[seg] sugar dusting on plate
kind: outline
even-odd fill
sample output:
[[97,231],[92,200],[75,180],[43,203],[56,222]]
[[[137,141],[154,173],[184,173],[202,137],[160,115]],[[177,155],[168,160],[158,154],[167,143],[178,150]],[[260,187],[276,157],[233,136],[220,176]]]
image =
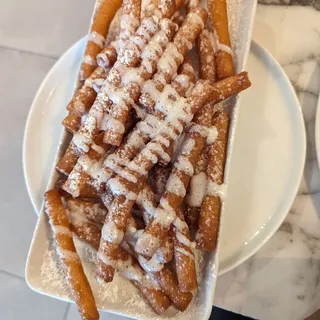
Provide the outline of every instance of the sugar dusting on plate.
[[62,263],[60,263],[58,254],[56,252],[55,244],[53,240],[48,240],[47,250],[46,250],[43,258],[43,262],[41,268],[41,280],[43,285],[51,288],[52,291],[55,292],[58,290],[63,296],[67,296],[67,298],[71,297],[71,294],[67,284],[64,280],[63,282],[62,279],[65,279],[65,274]]

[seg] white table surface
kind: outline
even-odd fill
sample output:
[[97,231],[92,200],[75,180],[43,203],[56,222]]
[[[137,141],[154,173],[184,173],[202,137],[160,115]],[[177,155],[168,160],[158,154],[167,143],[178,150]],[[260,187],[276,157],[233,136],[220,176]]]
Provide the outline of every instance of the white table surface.
[[[317,165],[314,144],[314,120],[320,84],[320,12],[311,7],[287,6],[288,0],[265,0],[266,3],[273,3],[282,5],[262,5],[258,7],[254,36],[272,52],[284,67],[298,94],[303,110],[308,132],[308,157],[305,173],[298,196],[286,221],[276,235],[248,262],[218,279],[216,302],[221,307],[262,319],[301,320],[320,307],[320,220],[320,177]],[[2,221],[0,227],[0,319],[12,320],[25,319],[72,320],[79,319],[76,309],[73,305],[42,296],[30,290],[24,281],[24,266],[36,219],[25,187],[22,170],[22,140],[25,122],[32,99],[44,76],[61,54],[73,43],[86,33],[95,0],[55,0],[31,0],[27,1],[15,0],[6,1],[0,0],[0,69],[2,73],[0,80],[0,109],[2,113],[0,131],[0,146],[1,150],[0,163],[0,203]],[[101,318],[111,320],[124,318],[103,313]]]

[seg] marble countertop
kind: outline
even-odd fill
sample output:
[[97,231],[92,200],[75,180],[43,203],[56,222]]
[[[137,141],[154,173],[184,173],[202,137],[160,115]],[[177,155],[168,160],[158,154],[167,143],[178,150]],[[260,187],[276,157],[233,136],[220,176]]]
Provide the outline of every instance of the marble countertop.
[[320,176],[316,156],[314,136],[315,117],[320,85],[320,12],[314,9],[319,7],[320,1],[300,1],[301,3],[312,2],[313,6],[286,5],[290,3],[295,4],[299,1],[278,0],[280,1],[265,0],[263,5],[258,5],[253,37],[273,54],[284,68],[296,91],[302,107],[307,131],[307,160],[303,178],[298,194],[286,219],[278,231],[257,254],[236,269],[218,278],[215,302],[218,306],[259,319],[267,319],[298,320],[303,319],[320,308]]
[[[218,278],[215,305],[259,319],[301,320],[320,308],[320,176],[315,153],[314,130],[316,108],[320,85],[320,10],[320,0],[263,0],[258,7],[253,37],[273,54],[284,68],[295,88],[302,106],[307,130],[308,142],[307,163],[299,192],[285,221],[279,230],[259,252],[245,263],[234,270]],[[2,74],[0,81],[0,107],[2,111],[2,124],[0,128],[0,145],[2,152],[0,159],[0,200],[2,216],[0,227],[0,303],[1,315],[5,320],[29,318],[34,320],[47,319],[75,320],[79,318],[73,305],[42,296],[31,291],[24,282],[24,265],[36,219],[24,185],[21,160],[21,149],[24,125],[32,99],[44,76],[61,54],[73,43],[86,33],[90,18],[94,1],[60,0],[53,2],[48,0],[10,1],[0,0],[0,67]],[[119,320],[124,318],[103,313],[101,319]]]

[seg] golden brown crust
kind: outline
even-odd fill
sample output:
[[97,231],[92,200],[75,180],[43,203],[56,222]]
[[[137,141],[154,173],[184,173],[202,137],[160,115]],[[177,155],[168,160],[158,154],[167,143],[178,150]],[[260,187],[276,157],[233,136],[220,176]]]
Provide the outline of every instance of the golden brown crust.
[[74,244],[67,215],[58,192],[56,190],[52,190],[45,193],[45,210],[49,218],[53,230],[58,252],[65,269],[67,282],[70,288],[82,319],[94,320],[99,319],[99,315],[96,306],[94,298],[90,285],[84,272],[80,258],[77,253]]

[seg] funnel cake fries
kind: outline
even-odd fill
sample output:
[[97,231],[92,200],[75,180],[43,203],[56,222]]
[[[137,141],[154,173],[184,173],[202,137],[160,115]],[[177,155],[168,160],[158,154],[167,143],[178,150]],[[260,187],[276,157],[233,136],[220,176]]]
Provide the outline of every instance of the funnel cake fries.
[[217,112],[214,116],[213,124],[218,133],[215,142],[209,148],[207,173],[208,179],[206,192],[201,209],[199,218],[198,229],[196,236],[196,243],[198,248],[205,251],[213,251],[216,246],[220,215],[221,206],[221,202],[224,198],[225,194],[225,186],[223,183],[224,173],[224,169],[226,158],[226,153],[228,138],[229,116],[227,112]]
[[130,37],[134,34],[140,23],[141,4],[141,0],[124,0],[122,7],[122,13],[120,21],[120,31],[118,41],[114,41],[108,46],[99,54],[97,56],[97,62],[100,67],[107,68],[112,66],[116,62],[118,54],[121,54],[124,50]]
[[[80,129],[80,133],[75,136],[80,139],[73,139],[78,141],[78,143],[83,144],[84,140],[89,140],[89,145],[94,137],[93,131],[97,132],[98,128],[99,128],[98,123],[100,122],[89,114],[88,118]],[[59,171],[64,172],[70,173],[70,167],[72,168],[75,164],[74,161],[78,158],[79,154],[79,149],[73,141],[71,146],[67,150],[66,154],[60,161],[57,167]],[[145,54],[145,59],[142,61],[142,71],[146,69],[143,67],[144,63],[146,66],[154,64],[150,58],[156,59],[156,56],[149,56],[154,50],[154,48],[157,48],[156,44],[160,42],[161,45],[161,35],[163,38],[163,30],[160,30],[150,42],[149,46],[146,47]],[[141,25],[142,27],[137,31],[138,37],[140,33],[146,37],[147,34],[151,32],[149,27],[156,24],[152,24],[152,20],[145,19],[146,23]],[[163,21],[162,25],[165,31],[166,35],[170,37],[174,34],[172,34],[173,23],[169,24],[169,20],[162,20]],[[95,106],[93,107],[91,112],[95,115],[99,114],[101,119],[102,113],[98,110],[102,107],[100,105],[104,103],[98,95]],[[140,74],[141,68],[137,68],[136,72],[132,71],[132,73],[127,75],[128,81],[133,77],[134,78]],[[126,94],[133,92],[130,89]],[[70,157],[72,161],[70,166],[69,164]],[[108,127],[109,119],[106,124]],[[166,45],[165,41],[162,45]],[[168,10],[164,11],[168,13]],[[113,120],[111,123],[115,123]],[[117,95],[115,93],[115,98]],[[161,20],[160,24],[161,27]]]
[[45,211],[48,216],[54,236],[57,247],[57,252],[65,269],[67,281],[79,310],[82,319],[86,319],[90,320],[99,319],[99,315],[96,306],[93,294],[89,283],[85,274],[79,257],[76,251],[73,241],[72,234],[66,212],[59,195],[57,191],[52,190],[45,193]]
[[[72,241],[72,234],[96,250],[95,273],[97,280],[107,283],[119,275],[133,284],[156,313],[163,314],[171,305],[182,312],[189,306],[201,281],[197,276],[198,254],[195,250],[212,251],[216,248],[221,209],[225,195],[224,174],[230,115],[224,111],[214,112],[214,105],[246,89],[251,85],[246,72],[234,73],[225,0],[208,0],[210,22],[206,23],[207,13],[198,0],[183,1],[165,0],[123,0],[120,18],[119,34],[115,40],[108,34],[108,45],[103,48],[96,33],[106,36],[99,28],[103,25],[106,32],[119,5],[116,0],[106,15],[100,12],[110,0],[103,0],[94,21],[86,51],[99,66],[89,65],[81,69],[80,79],[86,79],[83,85],[74,95],[67,108],[69,113],[62,123],[74,136],[57,166],[60,175],[53,191],[47,192],[45,196],[46,211],[49,216],[60,256],[66,268],[69,283],[83,319],[98,319],[94,298]],[[199,79],[190,58],[188,54],[197,54],[199,58]],[[198,53],[189,52],[196,43]],[[176,10],[186,5],[186,10]]]
[[85,115],[88,111],[92,105],[96,97],[96,92],[93,86],[93,82],[101,79],[105,79],[108,71],[98,66],[85,82],[83,86],[77,91],[68,105],[67,110],[69,111],[69,115],[63,120],[62,125],[70,132],[74,134],[77,132],[81,123],[81,117]]
[[96,62],[96,57],[99,52],[103,49],[105,40],[108,32],[109,27],[117,11],[121,5],[122,0],[103,0],[93,20],[88,38],[88,40],[80,70],[80,81],[83,81],[87,79],[95,69],[97,65]]
[[[199,184],[203,186],[203,191],[200,197],[202,202],[201,208],[199,208],[197,213],[199,214],[198,229],[196,236],[196,244],[199,249],[209,252],[215,250],[217,239],[222,201],[225,196],[225,185],[223,184],[227,145],[228,141],[229,116],[227,112],[218,112],[214,115],[213,126],[216,130],[215,134],[215,141],[208,145],[206,154],[207,158],[207,162],[206,175],[200,174],[197,179]],[[218,79],[224,79],[233,73],[233,65],[231,49],[228,55],[222,49],[225,47],[217,45],[221,52],[216,52],[216,74]],[[216,21],[215,26],[218,26],[216,35],[221,34],[226,43],[230,43],[228,29],[228,25],[226,11],[226,1],[212,1],[211,5],[216,7],[211,7],[211,13],[217,15],[219,11],[222,13],[219,22]]]
[[[202,81],[198,81],[189,98],[187,99],[180,98],[172,105],[171,110],[168,114],[165,124],[160,132],[142,151],[132,162],[135,165],[130,164],[122,171],[128,172],[127,168],[141,167],[145,170],[149,170],[157,163],[160,156],[157,150],[165,144],[165,140],[169,140],[169,144],[180,135],[184,128],[192,119],[193,115],[203,108],[208,102],[217,103],[247,88],[251,85],[246,73],[243,72],[237,75],[218,82],[212,85],[207,82]],[[157,223],[155,218],[147,227],[140,240],[144,243],[143,239],[148,233],[151,237],[155,233],[159,237],[162,230],[168,230],[172,223],[162,225]],[[153,242],[146,245],[141,245],[141,252],[150,257],[152,256],[159,245]],[[145,177],[141,174],[142,170],[140,172],[132,172],[137,180]],[[114,193],[120,195],[126,188],[119,188],[118,193],[116,189]],[[118,177],[111,182],[110,186],[118,181],[125,180]],[[133,198],[134,196],[132,191],[128,193],[128,201],[130,196]],[[183,199],[184,195],[182,196],[183,189],[178,197]],[[126,180],[125,183],[137,183]],[[192,146],[194,143],[192,138],[190,145]],[[164,213],[170,210],[171,205]],[[154,248],[149,247],[154,244]],[[139,240],[137,244],[139,248]]]
[[[109,63],[100,64],[85,82],[83,86],[77,91],[67,107],[69,114],[64,120],[62,124],[64,125],[67,130],[74,134],[79,130],[82,117],[86,115],[89,109],[90,109],[96,98],[97,94],[93,85],[98,82],[103,83],[109,71],[108,67],[113,65],[116,59],[116,50],[114,49],[115,56],[112,59],[111,55],[113,51],[113,46],[109,44],[101,53],[102,59],[106,60],[108,58]],[[122,13],[120,19],[120,31],[117,48],[123,47],[130,36],[132,36],[139,25],[141,1],[139,0],[124,0],[122,7]],[[71,143],[64,156],[57,165],[57,168],[60,172],[69,174],[75,164],[76,159],[79,157],[79,152],[73,143]],[[74,161],[69,162],[70,158]]]
[[[129,162],[145,145],[151,138],[151,134],[156,130],[163,116],[161,112],[158,112],[153,115],[149,115],[135,127],[131,133],[124,142],[114,153],[107,157],[103,164],[103,169],[100,170],[104,174],[105,182],[116,173],[122,170],[124,164]],[[178,74],[175,78],[172,83],[173,88],[162,93],[157,93],[162,100],[168,100],[172,96],[177,96],[178,93],[184,96],[189,89],[191,89],[195,79],[195,73],[188,59],[181,67]],[[64,186],[64,189],[72,195],[76,196],[81,193],[83,183],[87,181],[85,176],[80,172],[88,171],[86,168],[91,160],[91,168],[92,166],[92,160],[98,159],[95,156],[94,159],[91,150],[88,154],[82,157],[77,165],[74,167],[73,172],[69,177],[67,182]],[[93,184],[98,191],[100,191],[102,187],[102,183],[101,179],[94,179]],[[154,128],[150,133],[150,129]],[[156,96],[156,91],[153,95]],[[83,165],[81,168],[81,162]]]
[[[157,73],[154,78],[161,77],[162,81],[162,90],[167,80],[164,78],[168,77],[168,83],[172,79],[172,75],[177,72],[179,65],[183,62],[183,58],[187,51],[191,49],[188,44],[193,42],[203,26],[203,22],[206,18],[206,12],[202,9],[200,9],[196,12],[188,15],[184,23],[179,30],[172,43],[169,44],[163,53],[163,48],[159,49],[154,52],[146,53],[146,55],[151,55],[156,58],[160,56],[154,54],[159,52],[161,57],[157,65],[155,58],[153,64],[151,61],[145,64],[143,59],[141,65],[142,65],[145,77],[136,77],[135,79],[137,87],[140,89],[136,97],[130,97],[133,98],[139,98],[139,94],[144,81],[149,80],[157,68]],[[123,132],[120,128],[126,121],[130,108],[130,104],[113,105],[109,113],[110,118],[108,127],[107,127],[104,141],[113,145],[120,145],[123,136]],[[143,86],[148,86],[148,82]]]
[[[168,147],[181,134],[185,127],[192,119],[194,114],[206,105],[210,100],[214,103],[219,102],[226,98],[238,93],[251,85],[246,73],[244,72],[211,85],[207,82],[199,81],[194,88],[188,99],[180,98],[173,103],[159,132],[123,170],[121,174],[109,180],[108,185],[112,193],[116,196],[111,206],[104,226],[109,229],[112,222],[113,238],[101,238],[99,253],[99,257],[106,257],[106,261],[112,261],[113,257],[117,255],[119,244],[122,240],[130,212],[141,189],[141,183],[146,180],[146,175],[151,168],[159,161],[160,157],[167,157],[164,148]],[[161,239],[169,230],[172,224],[176,219],[175,209],[177,199],[181,203],[185,194],[184,187],[180,188],[183,184],[178,184],[178,194],[171,193],[174,195],[172,200],[165,199],[161,202],[153,220],[148,225],[145,230],[139,238],[135,250],[140,254],[150,259],[161,245]],[[190,138],[190,146],[195,143]],[[110,281],[113,277],[113,273],[110,272]],[[111,271],[112,265],[109,265]]]
[[227,11],[227,5],[226,0],[208,0],[208,8],[210,20],[214,31],[213,36],[216,49],[215,57],[215,61],[217,72],[217,79],[220,80],[230,76],[234,74],[233,62],[231,46],[230,38],[229,33]]
[[[192,177],[190,183],[186,198],[187,208],[186,206],[185,216],[187,223],[191,226],[195,226],[197,222],[201,206],[205,191],[206,185],[207,152],[208,145],[213,142],[216,134],[216,129],[212,128],[206,142],[207,147],[201,154],[198,160]],[[199,58],[199,74],[201,79],[210,80],[213,84],[216,79],[216,73],[214,61],[214,49],[210,37],[210,33],[206,28],[199,36],[197,46]],[[195,122],[201,122],[203,117],[207,117],[207,125],[211,127],[213,112],[213,107],[209,103],[205,108],[200,111],[196,116]]]
[[[94,87],[95,83],[103,83],[108,73],[110,68],[116,60],[117,54],[115,48],[113,51],[113,45],[110,45],[104,48],[100,54],[105,61],[108,57],[108,63],[100,64],[100,67],[94,68],[92,73],[87,78],[87,79],[81,88],[77,91],[68,105],[67,108],[69,115],[64,119],[63,124],[67,130],[74,134],[77,132],[81,124],[81,119],[88,111],[96,98],[96,91]],[[122,47],[125,45],[125,41],[133,34],[139,25],[140,13],[140,8],[141,2],[138,0],[124,0],[122,7],[122,13],[120,19],[120,32],[118,41],[112,43],[118,43],[117,47]],[[58,168],[64,166],[64,162],[58,164]],[[100,10],[97,14],[96,19],[98,19]],[[90,37],[88,43],[88,48],[90,45]],[[114,51],[114,57],[110,56]],[[69,153],[73,150],[69,149]],[[107,0],[103,3],[109,2]],[[103,8],[103,4],[102,6],[99,8]]]
[[165,247],[158,251],[156,255],[156,259],[153,259],[153,261],[148,261],[141,256],[136,253],[134,249],[136,240],[141,230],[137,231],[132,223],[132,218],[129,218],[129,223],[130,227],[126,230],[125,238],[132,253],[138,260],[143,269],[150,274],[153,279],[158,283],[167,296],[171,299],[173,304],[178,310],[183,311],[187,308],[192,298],[192,294],[189,292],[183,292],[179,290],[178,283],[175,274],[164,264],[166,263],[163,259],[167,255],[162,253],[165,253],[166,251]]
[[[132,82],[132,76],[136,76],[135,72],[131,74],[121,62],[117,62],[110,71],[107,80],[98,95],[95,102],[90,110],[86,119],[73,139],[73,143],[76,145],[80,153],[87,153],[95,137],[99,131],[102,123],[104,122],[103,127],[107,130],[111,123],[117,126],[119,131],[124,132],[124,123],[121,123],[110,118],[109,116],[105,117],[107,109],[112,106],[113,100],[118,101],[123,104],[128,105],[133,102],[132,97],[138,93],[138,87],[136,83]],[[144,20],[137,31],[137,36],[139,40],[143,34],[145,38],[149,39],[151,35],[155,33],[158,25],[153,20],[157,19],[154,15],[152,19],[147,17],[147,21]],[[162,26],[164,30],[162,30],[163,36],[170,36],[172,28],[172,24],[167,20],[163,20]],[[120,73],[125,72],[123,71],[127,70],[125,78],[121,80]],[[127,82],[127,86],[120,87],[121,81]],[[138,50],[143,46],[140,40]],[[154,40],[158,43],[161,39],[158,38]],[[125,50],[124,55],[130,50],[130,48]],[[150,52],[148,48],[145,52]],[[137,75],[140,77],[139,72]]]

